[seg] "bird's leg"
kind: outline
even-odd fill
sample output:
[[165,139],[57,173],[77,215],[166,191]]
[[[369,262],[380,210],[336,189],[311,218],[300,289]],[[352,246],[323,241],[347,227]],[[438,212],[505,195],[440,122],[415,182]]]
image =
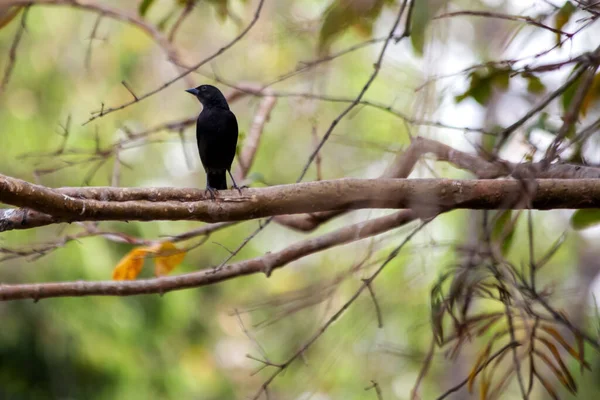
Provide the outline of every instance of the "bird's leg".
[[230,170],[227,170],[233,183],[233,189],[237,189],[240,195],[242,195],[242,193],[241,189],[237,184]]
[[216,200],[216,196],[218,193],[218,191],[214,188],[210,186],[207,184],[205,191],[205,195],[207,191],[208,193],[209,191],[212,200]]

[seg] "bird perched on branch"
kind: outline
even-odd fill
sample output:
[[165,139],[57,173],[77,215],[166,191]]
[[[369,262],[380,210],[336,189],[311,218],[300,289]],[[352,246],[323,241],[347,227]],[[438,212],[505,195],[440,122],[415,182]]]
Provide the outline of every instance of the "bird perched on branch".
[[210,192],[212,198],[214,199],[217,190],[227,189],[226,171],[230,175],[234,188],[241,192],[231,173],[231,166],[235,155],[238,136],[238,124],[235,116],[230,109],[226,99],[219,89],[210,85],[203,85],[185,91],[192,94],[202,103],[203,108],[197,120],[196,131],[197,142],[201,161],[207,176],[206,190]]

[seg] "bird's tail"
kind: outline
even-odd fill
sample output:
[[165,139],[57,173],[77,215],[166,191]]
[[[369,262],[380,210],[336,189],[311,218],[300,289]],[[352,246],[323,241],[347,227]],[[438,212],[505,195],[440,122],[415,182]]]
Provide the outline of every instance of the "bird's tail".
[[214,171],[207,172],[207,186],[214,189],[219,190],[227,190],[226,170],[220,170],[216,171],[212,170]]

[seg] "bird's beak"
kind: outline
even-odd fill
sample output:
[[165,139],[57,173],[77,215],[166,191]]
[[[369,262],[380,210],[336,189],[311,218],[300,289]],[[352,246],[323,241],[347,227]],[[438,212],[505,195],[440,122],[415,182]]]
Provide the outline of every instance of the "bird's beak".
[[197,96],[199,92],[199,90],[195,88],[191,88],[193,89],[188,89],[185,91],[195,96]]

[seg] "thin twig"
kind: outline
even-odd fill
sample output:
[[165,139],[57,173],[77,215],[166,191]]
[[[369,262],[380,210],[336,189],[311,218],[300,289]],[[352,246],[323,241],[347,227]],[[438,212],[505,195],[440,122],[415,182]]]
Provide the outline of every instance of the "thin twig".
[[280,364],[278,369],[272,373],[270,377],[262,384],[259,390],[252,399],[257,400],[260,396],[277,376],[287,369],[288,366],[306,352],[325,332],[333,323],[339,319],[362,293],[377,277],[393,259],[395,259],[402,249],[426,224],[425,221],[412,231],[389,255],[377,270],[368,278],[362,281],[364,282],[355,293],[320,327],[318,331],[314,333],[312,337],[308,340],[290,357],[284,362]]
[[260,0],[255,11],[253,18],[243,31],[238,34],[235,38],[212,54],[201,61],[186,69],[175,77],[165,82],[160,86],[141,95],[132,101],[127,102],[117,106],[105,108],[104,105],[100,111],[94,113],[83,125],[85,125],[97,119],[106,115],[123,109],[138,102],[146,99],[160,92],[214,59],[228,50],[241,40],[252,28],[258,20],[264,4],[265,0]]
[[0,84],[0,94],[4,92],[11,78],[13,70],[17,60],[17,50],[21,40],[23,34],[26,28],[26,21],[29,10],[29,5],[24,10],[21,17],[20,24],[15,34],[11,47],[9,51],[9,57],[2,81]]

